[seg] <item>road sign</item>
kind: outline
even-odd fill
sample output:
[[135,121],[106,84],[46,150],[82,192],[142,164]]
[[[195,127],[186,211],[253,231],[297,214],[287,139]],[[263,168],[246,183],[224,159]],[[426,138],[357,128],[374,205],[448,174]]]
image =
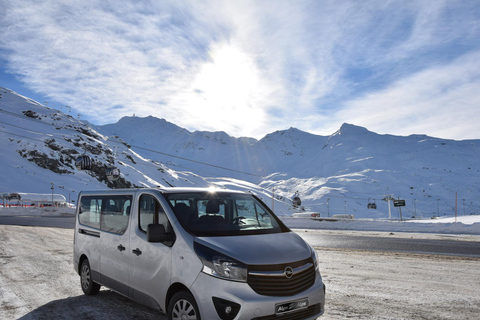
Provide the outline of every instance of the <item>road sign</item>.
[[393,200],[394,207],[398,207],[405,206],[405,200]]

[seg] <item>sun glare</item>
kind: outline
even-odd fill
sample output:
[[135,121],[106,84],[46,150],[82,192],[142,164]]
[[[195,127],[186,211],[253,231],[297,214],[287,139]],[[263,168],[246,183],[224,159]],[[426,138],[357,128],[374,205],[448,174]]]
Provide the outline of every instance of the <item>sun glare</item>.
[[247,120],[253,116],[261,116],[263,112],[256,102],[260,96],[258,71],[251,57],[234,46],[228,44],[214,47],[210,50],[210,60],[202,66],[193,84],[197,96],[196,103],[196,113],[201,112],[204,114],[208,112],[209,116],[214,118],[217,122],[233,122],[232,119],[239,123],[243,120]]

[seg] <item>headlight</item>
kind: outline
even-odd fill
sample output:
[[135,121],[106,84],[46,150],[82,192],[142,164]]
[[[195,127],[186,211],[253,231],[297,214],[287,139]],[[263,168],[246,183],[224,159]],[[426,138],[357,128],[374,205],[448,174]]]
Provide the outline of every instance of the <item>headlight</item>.
[[199,244],[195,241],[194,246],[195,251],[201,260],[203,264],[202,272],[217,277],[224,279],[235,281],[246,282],[247,280],[247,266],[240,262],[221,253],[206,246]]
[[310,245],[311,252],[311,256],[314,264],[315,270],[315,271],[317,278],[320,277],[320,273],[318,263],[316,250],[311,246]]

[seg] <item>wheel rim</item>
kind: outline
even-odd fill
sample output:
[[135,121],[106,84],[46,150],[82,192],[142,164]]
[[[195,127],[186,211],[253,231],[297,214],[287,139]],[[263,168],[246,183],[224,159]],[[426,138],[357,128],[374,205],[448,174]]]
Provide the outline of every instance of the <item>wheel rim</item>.
[[194,307],[188,300],[182,299],[176,302],[174,306],[172,315],[172,319],[177,320],[196,320],[197,318],[196,312]]
[[85,290],[86,289],[89,287],[90,283],[90,272],[89,267],[86,263],[82,266],[81,279],[82,286]]

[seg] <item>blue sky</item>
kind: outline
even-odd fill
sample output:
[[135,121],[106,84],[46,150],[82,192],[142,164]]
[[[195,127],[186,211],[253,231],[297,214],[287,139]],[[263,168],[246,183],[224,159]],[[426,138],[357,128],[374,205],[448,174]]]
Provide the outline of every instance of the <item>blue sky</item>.
[[365,127],[378,133],[399,135],[422,134],[451,139],[480,139],[480,1],[446,1],[438,0],[416,1],[324,1],[241,0],[235,1],[73,1],[0,0],[0,85],[58,109],[66,104],[73,108],[72,113],[95,124],[114,123],[123,116],[157,116],[191,130],[224,131],[231,135],[260,138],[273,131],[293,127],[316,134],[330,135],[345,122]]

